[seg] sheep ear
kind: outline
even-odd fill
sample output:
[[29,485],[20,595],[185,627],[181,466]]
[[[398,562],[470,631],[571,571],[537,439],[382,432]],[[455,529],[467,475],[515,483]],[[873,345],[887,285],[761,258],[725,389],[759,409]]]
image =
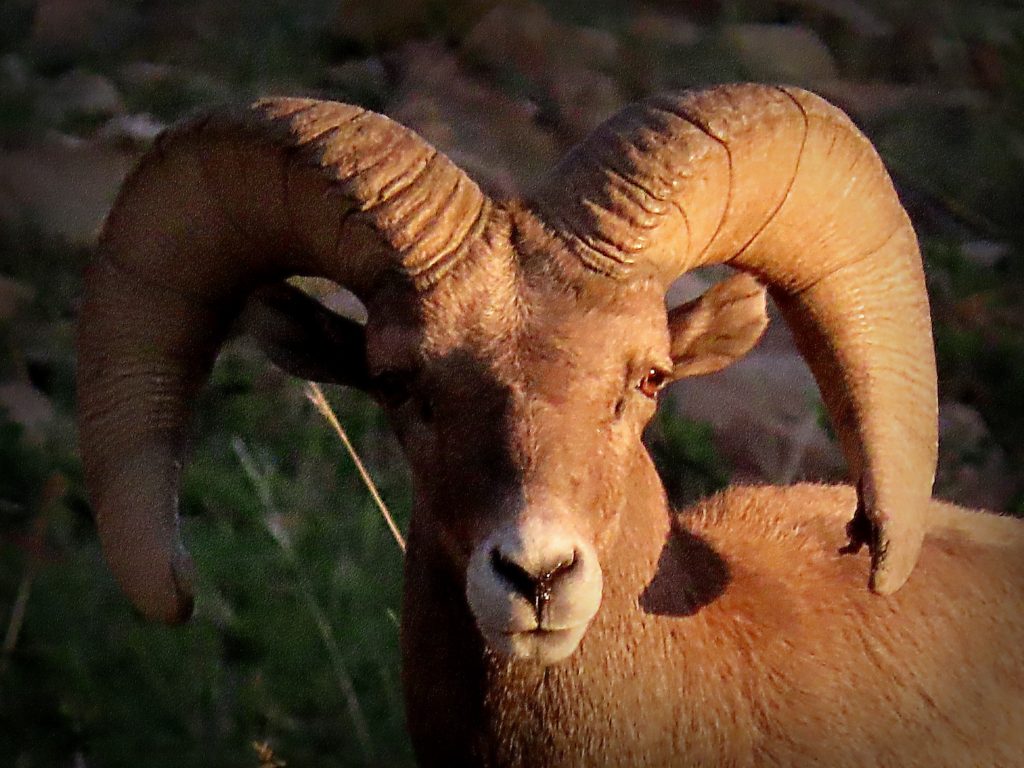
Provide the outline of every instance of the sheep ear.
[[744,273],[739,273],[715,285],[701,296],[670,311],[668,317],[674,380],[686,377],[712,373],[728,366],[746,354],[759,341],[767,326],[766,289],[753,277]]
[[251,294],[239,319],[239,329],[253,337],[264,354],[281,369],[297,377],[318,382],[338,384],[366,389],[369,383],[364,328],[360,323],[333,312],[297,288],[283,282],[260,287]]

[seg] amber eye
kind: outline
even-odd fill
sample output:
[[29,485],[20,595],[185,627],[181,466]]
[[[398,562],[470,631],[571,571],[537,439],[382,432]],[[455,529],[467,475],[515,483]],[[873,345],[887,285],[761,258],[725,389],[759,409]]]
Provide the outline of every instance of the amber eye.
[[667,381],[668,375],[665,371],[655,368],[650,368],[646,374],[642,377],[637,385],[637,389],[642,393],[649,398],[654,399]]

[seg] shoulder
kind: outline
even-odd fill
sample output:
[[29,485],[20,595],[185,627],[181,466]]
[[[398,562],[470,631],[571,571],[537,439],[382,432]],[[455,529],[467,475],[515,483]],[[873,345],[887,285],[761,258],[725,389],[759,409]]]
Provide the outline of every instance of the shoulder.
[[857,504],[855,491],[851,486],[802,483],[788,486],[754,485],[735,485],[676,513],[675,525],[724,545],[735,539],[738,544],[752,541],[785,543],[788,547],[803,542],[818,548],[824,547],[837,548],[846,544],[845,524],[853,517]]
[[[845,524],[853,517],[857,503],[855,488],[848,485],[830,485],[801,483],[787,486],[755,485],[735,485],[676,513],[675,522],[693,532],[719,536],[737,535],[769,540],[813,539],[820,544],[840,546],[846,543]],[[1024,521],[1011,516],[963,507],[933,499],[928,510],[928,537],[934,540],[946,540],[991,547],[1024,546]]]
[[[846,523],[853,518],[857,502],[855,489],[846,485],[823,485],[806,483],[787,486],[734,486],[676,513],[674,521],[675,530],[699,537],[720,553],[738,571],[753,571],[791,581],[795,577],[809,581],[850,582],[864,587],[869,569],[869,555],[866,548],[854,555],[840,553],[847,542]],[[973,571],[1008,572],[1001,575],[1019,584],[1024,567],[1024,520],[966,508],[936,500],[931,502],[928,514],[928,531],[919,567],[919,579],[943,581],[957,574],[969,581]]]

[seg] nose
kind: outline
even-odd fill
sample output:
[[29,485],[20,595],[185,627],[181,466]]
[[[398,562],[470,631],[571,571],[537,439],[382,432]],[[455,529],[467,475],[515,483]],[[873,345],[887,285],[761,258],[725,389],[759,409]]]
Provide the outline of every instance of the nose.
[[525,514],[518,519],[499,526],[476,547],[470,557],[466,573],[466,600],[484,639],[493,651],[520,659],[532,659],[550,665],[571,655],[582,639],[601,602],[602,574],[597,553],[590,539],[571,525],[550,515]]
[[559,553],[549,553],[549,557],[542,561],[537,561],[527,564],[513,552],[507,551],[499,545],[492,548],[490,554],[490,565],[494,573],[516,593],[521,596],[533,606],[538,622],[542,620],[542,615],[558,583],[576,570],[581,555],[575,548]]

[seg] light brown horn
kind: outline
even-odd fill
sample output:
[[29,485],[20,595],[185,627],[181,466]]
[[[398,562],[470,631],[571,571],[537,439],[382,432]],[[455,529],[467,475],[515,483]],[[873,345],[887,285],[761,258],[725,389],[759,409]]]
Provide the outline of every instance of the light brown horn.
[[78,389],[80,440],[85,472],[105,556],[124,591],[145,615],[171,622],[186,619],[192,608],[191,564],[179,538],[177,500],[192,400],[207,378],[219,346],[247,296],[255,287],[294,274],[320,275],[340,283],[365,299],[386,272],[401,272],[416,291],[435,283],[472,249],[489,218],[490,202],[467,176],[415,134],[384,117],[353,106],[299,99],[273,99],[195,119],[164,134],[126,181],[103,229],[97,256],[88,271],[78,341]]
[[768,285],[816,378],[860,492],[859,522],[865,513],[872,529],[872,588],[888,594],[902,587],[917,561],[925,527],[924,514],[934,478],[937,443],[936,373],[922,265],[914,232],[883,165],[871,145],[842,112],[816,96],[796,88],[743,85],[652,99],[622,110],[569,154],[534,198],[538,212],[588,269],[618,278],[651,272],[667,283],[694,266],[723,262],[752,273]]

